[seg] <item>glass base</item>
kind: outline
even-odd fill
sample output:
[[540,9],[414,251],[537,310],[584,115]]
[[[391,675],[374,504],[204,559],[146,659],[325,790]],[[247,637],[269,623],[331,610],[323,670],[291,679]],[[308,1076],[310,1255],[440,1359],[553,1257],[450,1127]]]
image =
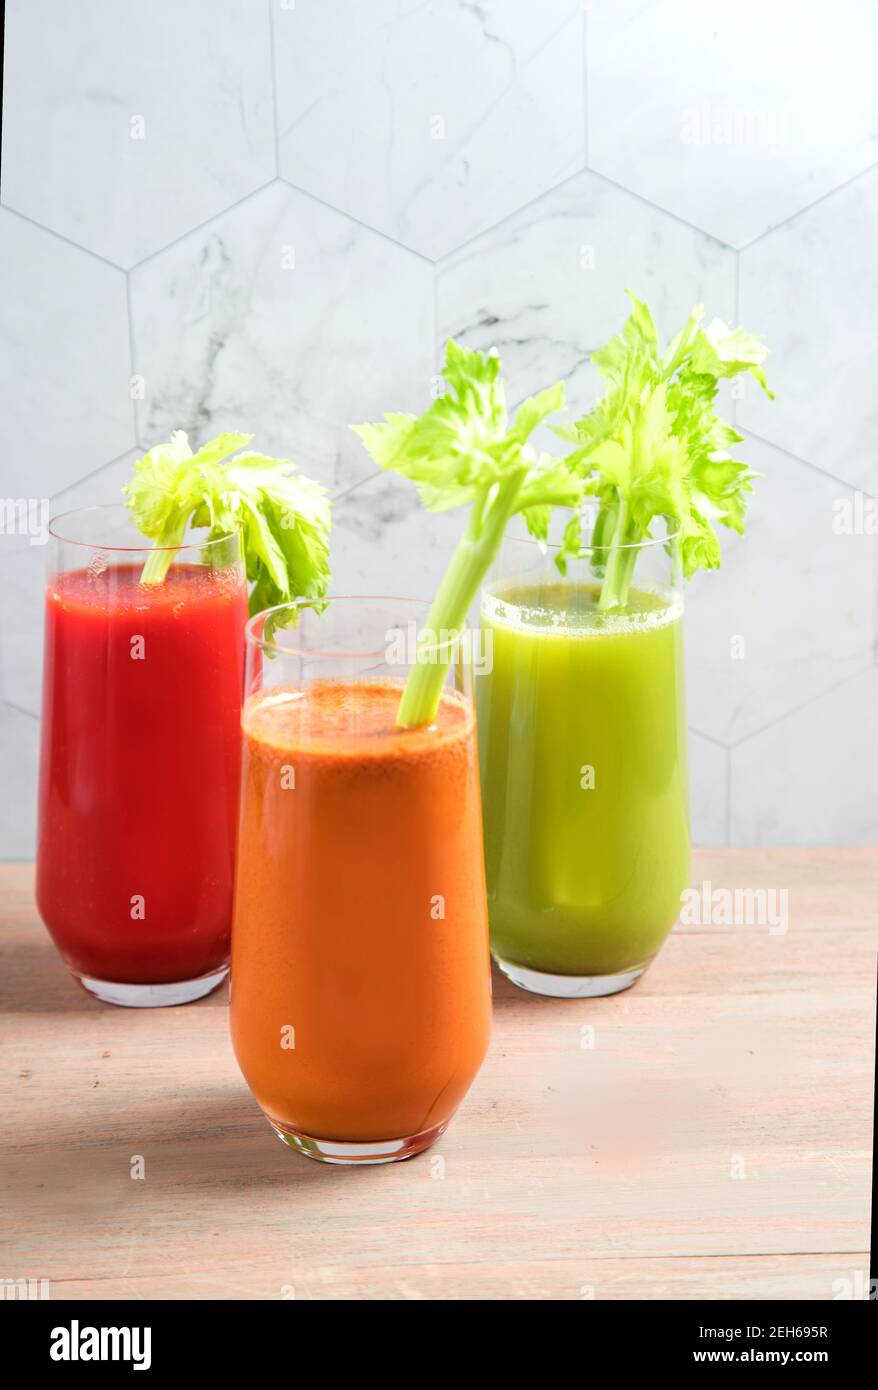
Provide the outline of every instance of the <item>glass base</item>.
[[88,993],[102,1002],[119,1006],[137,1008],[153,1008],[180,1005],[192,1002],[207,995],[224,982],[230,968],[226,965],[219,970],[195,979],[179,982],[151,985],[113,983],[74,973],[76,979]]
[[410,1137],[368,1142],[325,1140],[282,1126],[268,1117],[274,1131],[283,1143],[296,1151],[317,1161],[332,1164],[349,1166],[386,1164],[411,1158],[431,1146],[445,1131],[447,1124],[442,1124]]
[[627,972],[598,976],[580,976],[551,974],[526,968],[503,960],[495,956],[496,963],[502,972],[513,984],[526,991],[548,997],[577,999],[609,996],[627,989],[641,977],[647,968],[646,963]]

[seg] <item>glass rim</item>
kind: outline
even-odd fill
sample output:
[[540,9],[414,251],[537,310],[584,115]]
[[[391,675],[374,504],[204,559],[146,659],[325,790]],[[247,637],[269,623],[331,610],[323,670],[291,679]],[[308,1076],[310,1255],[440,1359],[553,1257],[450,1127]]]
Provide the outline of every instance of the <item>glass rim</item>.
[[[612,548],[624,551],[639,551],[659,546],[664,546],[678,539],[682,534],[682,526],[662,537],[652,537],[638,542],[626,543]],[[531,536],[519,537],[506,535],[504,543],[532,547],[544,554],[551,552],[559,552],[562,548],[562,544],[555,542],[541,541]],[[613,543],[609,542],[598,546],[591,543],[583,544],[576,553],[569,556],[573,560],[586,558],[596,550],[607,551]]]
[[212,539],[194,540],[183,540],[179,545],[158,546],[151,544],[147,537],[143,537],[143,545],[121,545],[117,543],[106,543],[96,540],[83,540],[63,533],[58,526],[70,518],[81,517],[91,514],[124,513],[130,515],[124,503],[105,503],[70,509],[51,518],[47,527],[48,533],[56,540],[66,544],[79,546],[87,549],[104,551],[110,553],[134,554],[158,552],[200,551],[215,545],[220,545],[241,534],[241,527]]
[[[385,656],[385,650],[326,650],[278,642],[262,637],[255,628],[271,615],[286,610],[297,610],[301,612],[337,603],[354,604],[406,604],[422,612],[430,610],[430,601],[394,595],[329,594],[318,598],[303,598],[287,601],[262,610],[248,619],[245,628],[245,643],[263,651],[310,660],[345,661],[379,658]],[[455,637],[433,644],[428,650],[435,653],[447,647],[450,654],[470,632],[470,624],[465,619]]]

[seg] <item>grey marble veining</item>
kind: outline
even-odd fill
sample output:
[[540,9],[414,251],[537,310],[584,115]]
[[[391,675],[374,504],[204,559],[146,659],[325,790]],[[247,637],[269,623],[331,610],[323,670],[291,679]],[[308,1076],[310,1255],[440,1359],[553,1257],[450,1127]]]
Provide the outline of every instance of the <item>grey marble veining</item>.
[[338,501],[334,508],[334,527],[331,550],[334,593],[370,593],[431,601],[462,528],[462,513],[428,514],[420,505],[414,484],[393,474],[377,472],[365,455],[371,476]]
[[294,6],[275,5],[274,23],[280,170],[292,183],[430,257],[440,256],[547,190],[582,165],[585,138],[582,73],[583,34],[581,6],[574,0],[540,0],[540,4],[514,5],[497,0],[432,0],[414,5],[392,0],[336,0],[331,5],[302,0]]
[[584,171],[442,261],[437,272],[437,301],[440,339],[452,336],[472,347],[500,351],[512,403],[559,379],[565,380],[570,408],[579,413],[591,405],[599,392],[598,378],[588,359],[618,329],[630,306],[626,288],[648,301],[668,337],[678,330],[697,301],[706,302],[712,315],[733,318],[735,298],[735,257],[726,247],[590,173]]
[[348,425],[374,417],[389,408],[419,410],[428,405],[434,372],[432,270],[423,260],[280,182],[275,183],[135,270],[131,276],[131,311],[136,350],[135,372],[143,381],[144,399],[138,402],[140,439],[147,446],[180,426],[203,440],[230,426],[255,431],[257,447],[294,458],[305,470],[335,491],[351,484],[372,466]]
[[[199,443],[225,427],[249,428],[264,451],[289,456],[336,495],[333,591],[431,596],[461,530],[461,514],[426,515],[407,481],[378,473],[348,424],[428,404],[446,336],[502,352],[511,405],[560,377],[575,413],[591,405],[598,387],[588,354],[620,326],[626,285],[650,301],[664,334],[674,332],[694,301],[765,336],[777,401],[769,404],[751,381],[728,406],[746,435],[740,452],[759,472],[746,538],[725,535],[723,569],[695,577],[686,594],[692,826],[698,844],[865,842],[878,836],[874,795],[878,544],[863,494],[878,492],[878,432],[872,364],[875,342],[878,91],[873,74],[878,8],[868,0],[839,0],[830,12],[812,0],[619,0],[548,0],[536,6],[490,0],[159,0],[147,7],[128,0],[14,0],[7,8],[0,240],[0,491],[8,498],[52,498],[55,511],[115,498],[138,452],[181,426]],[[14,533],[0,536],[0,858],[32,853],[45,550]]]

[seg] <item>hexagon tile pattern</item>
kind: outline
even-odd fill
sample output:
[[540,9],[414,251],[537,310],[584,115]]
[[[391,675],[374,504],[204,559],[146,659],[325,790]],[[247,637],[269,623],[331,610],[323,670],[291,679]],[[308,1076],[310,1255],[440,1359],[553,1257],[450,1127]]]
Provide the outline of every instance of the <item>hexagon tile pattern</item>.
[[769,402],[759,391],[750,391],[738,409],[738,423],[865,491],[878,495],[878,410],[874,361],[878,268],[875,245],[878,222],[878,170],[874,170],[772,233],[741,254],[740,316],[744,324],[755,323],[772,350],[769,369],[777,400]]
[[15,114],[3,129],[3,202],[121,266],[132,265],[272,178],[276,169],[272,99],[269,13],[264,5],[230,0],[152,0],[146,5],[115,0],[79,0],[71,6],[49,0],[13,0],[7,7],[4,93],[6,112]]
[[5,209],[0,209],[0,411],[6,443],[2,488],[6,495],[48,497],[127,449],[134,441],[125,274]]
[[529,5],[487,0],[474,4],[433,0],[405,9],[393,0],[336,0],[331,4],[303,4],[274,10],[280,173],[292,183],[432,259],[446,253],[582,167],[584,153],[582,7],[573,0],[545,0]]
[[[766,336],[778,401],[769,406],[750,382],[735,406],[745,456],[759,472],[747,537],[725,536],[723,570],[696,578],[686,595],[693,826],[696,843],[860,843],[878,836],[874,790],[878,544],[864,527],[839,535],[836,507],[878,487],[872,358],[878,168],[878,91],[872,73],[878,10],[869,0],[838,0],[829,19],[815,0],[622,0],[617,4],[369,0],[157,0],[146,6],[114,0],[12,0],[7,9],[0,263],[0,374],[7,448],[1,492],[54,497],[57,510],[115,497],[138,449],[183,426],[199,440],[230,426],[253,428],[261,448],[292,457],[336,493],[334,559],[338,587],[430,594],[459,532],[459,515],[427,516],[406,481],[377,474],[348,423],[427,404],[445,335],[502,351],[512,402],[561,376],[574,410],[589,406],[596,388],[587,357],[621,322],[626,284],[650,301],[666,334],[695,301]],[[0,857],[30,855],[38,730],[43,549],[22,536],[0,536],[0,742],[8,775],[0,799]],[[146,395],[132,407],[131,372]]]
[[878,161],[878,86],[874,79],[874,59],[878,38],[878,7],[869,0],[837,0],[829,12],[820,0],[651,0],[625,0],[611,4],[593,4],[588,13],[589,166],[733,246],[743,246]]
[[387,408],[421,410],[428,404],[433,373],[433,280],[431,267],[422,259],[278,181],[131,273],[131,300],[138,373],[144,380],[141,438],[149,444],[180,426],[205,439],[230,426],[254,428],[259,447],[283,452],[329,487],[341,488],[374,469],[362,445],[349,429],[349,423],[374,418]]
[[589,363],[590,354],[616,332],[629,307],[626,286],[648,301],[668,338],[684,323],[695,302],[704,301],[712,313],[728,318],[734,316],[735,255],[710,238],[589,173],[581,173],[442,261],[436,273],[439,339],[451,336],[483,351],[495,346],[501,354],[511,403],[560,378],[566,382],[568,403],[573,410],[584,410],[596,396],[598,376]]
[[835,502],[853,491],[769,446],[749,438],[740,450],[761,476],[756,480],[745,537],[728,533],[721,569],[696,575],[686,590],[689,714],[693,727],[728,745],[735,744],[872,664],[876,619],[875,570],[876,550],[874,537],[838,534],[833,527]]

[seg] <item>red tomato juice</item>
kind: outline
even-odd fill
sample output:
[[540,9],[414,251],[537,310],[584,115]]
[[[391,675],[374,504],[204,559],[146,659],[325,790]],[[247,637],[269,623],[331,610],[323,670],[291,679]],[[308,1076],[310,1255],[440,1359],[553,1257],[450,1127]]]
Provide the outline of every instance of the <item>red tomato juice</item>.
[[61,954],[75,974],[120,984],[161,984],[195,979],[220,968],[228,960],[240,757],[240,715],[243,680],[243,631],[247,615],[247,590],[240,570],[179,564],[157,585],[139,584],[140,565],[120,565],[95,574],[84,568],[52,577],[46,595],[43,743],[40,780],[37,894],[38,908]]

